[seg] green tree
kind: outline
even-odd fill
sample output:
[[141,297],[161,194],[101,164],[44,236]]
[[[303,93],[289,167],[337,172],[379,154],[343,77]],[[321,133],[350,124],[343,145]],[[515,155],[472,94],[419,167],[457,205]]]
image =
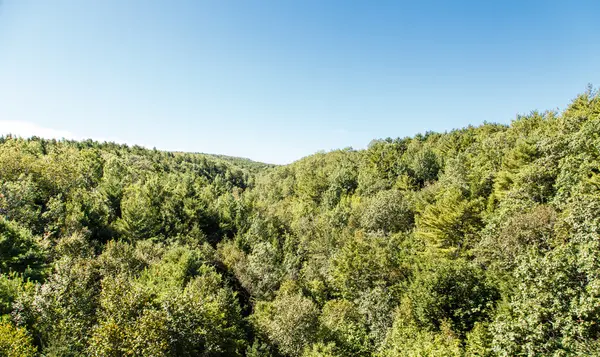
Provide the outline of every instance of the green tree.
[[0,216],[0,272],[5,273],[16,272],[23,273],[25,277],[29,277],[33,279],[39,279],[44,275],[46,255],[43,247],[38,239],[32,235],[30,231],[13,222],[8,221]]
[[470,200],[464,197],[462,191],[451,188],[443,192],[433,204],[426,206],[424,210],[416,219],[417,235],[425,239],[436,248],[449,249],[459,253],[461,249],[469,246],[477,241],[477,234],[482,225],[481,219],[479,214],[482,209],[481,200]]
[[335,344],[331,343],[327,344],[322,343],[321,341],[310,346],[310,348],[306,348],[301,357],[334,357],[343,356],[345,355],[336,351]]
[[598,345],[600,334],[598,319],[600,315],[600,299],[599,280],[600,266],[596,258],[599,247],[597,236],[583,244],[560,246],[540,258],[537,254],[530,254],[523,258],[515,272],[516,289],[515,294],[507,304],[502,308],[491,326],[493,338],[493,350],[500,355],[515,355],[519,354],[538,355],[556,355],[583,354],[594,345]]
[[33,345],[31,337],[24,328],[16,327],[7,322],[0,322],[0,356],[5,357],[33,357],[37,355],[37,348]]
[[313,342],[317,342],[318,320],[319,312],[314,303],[299,292],[284,285],[273,302],[259,302],[256,306],[256,310],[253,319],[259,331],[264,332],[266,336],[276,344],[283,353],[292,356],[300,356],[305,348],[309,347]]
[[401,313],[397,313],[394,320],[394,324],[382,348],[380,355],[384,357],[400,356],[413,357],[427,357],[431,356],[442,357],[462,357],[462,352],[460,345],[460,340],[446,323],[441,323],[439,331],[432,331],[420,328],[409,319],[407,320]]
[[444,322],[462,338],[479,321],[485,321],[493,310],[495,303],[500,297],[497,289],[487,281],[484,272],[458,260],[446,262],[442,261],[434,263],[436,267],[419,273],[407,293],[412,313],[416,322],[429,329],[439,330]]
[[162,227],[161,212],[161,205],[162,199],[161,195],[162,189],[157,178],[153,178],[151,182],[144,184],[138,183],[128,188],[125,193],[121,205],[122,218],[117,221],[117,227],[124,233],[126,237],[132,241],[158,237],[161,232]]
[[363,228],[370,231],[382,231],[386,233],[392,232],[407,231],[412,229],[414,222],[414,213],[409,198],[397,191],[393,190],[379,192],[371,198],[366,200],[365,206],[361,213],[360,223]]
[[330,300],[324,305],[320,319],[321,324],[326,330],[326,334],[329,339],[335,341],[335,345],[339,346],[338,350],[342,355],[363,356],[367,356],[370,348],[369,344],[368,333],[366,327],[365,320],[357,308],[352,302],[345,300]]
[[32,332],[37,344],[43,347],[43,353],[50,355],[56,355],[75,356],[83,354],[86,348],[90,331],[96,320],[96,312],[100,287],[99,275],[93,260],[89,258],[65,256],[54,264],[53,272],[42,286],[36,290],[33,300],[25,299],[18,300],[19,305],[14,313],[16,321],[27,326]]
[[93,356],[167,356],[168,350],[168,332],[166,324],[166,315],[154,308],[150,291],[142,286],[132,283],[124,277],[108,278],[102,280],[102,290],[99,302],[99,323],[92,328],[88,350],[88,353]]
[[353,237],[349,237],[343,246],[331,260],[331,267],[330,278],[343,297],[350,298],[355,298],[361,293],[378,286],[386,286],[395,284],[405,279],[408,274],[408,267],[400,260],[402,252],[398,250],[398,240],[375,234],[363,234],[359,232]]
[[21,296],[25,294],[30,294],[35,285],[28,281],[24,281],[21,276],[15,273],[9,274],[0,274],[0,321],[4,317],[8,317],[13,310],[13,303]]

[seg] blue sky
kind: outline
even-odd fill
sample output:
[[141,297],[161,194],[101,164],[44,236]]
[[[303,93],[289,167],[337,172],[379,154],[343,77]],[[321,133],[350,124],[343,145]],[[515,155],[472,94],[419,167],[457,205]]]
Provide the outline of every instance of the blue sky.
[[163,149],[236,155],[273,163],[287,163],[317,151],[348,147],[365,148],[373,138],[402,137],[429,130],[442,131],[486,121],[507,123],[518,114],[526,114],[533,110],[562,109],[590,83],[600,87],[600,1],[362,1],[306,0],[248,1],[109,0],[97,1],[55,0],[0,0],[0,131],[31,135],[109,140]]

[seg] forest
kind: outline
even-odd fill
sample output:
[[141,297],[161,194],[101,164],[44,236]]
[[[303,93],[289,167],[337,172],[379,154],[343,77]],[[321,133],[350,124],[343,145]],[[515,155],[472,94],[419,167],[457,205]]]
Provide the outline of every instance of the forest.
[[373,140],[365,150],[346,149],[317,153],[287,165],[272,165],[226,156],[162,151],[106,142],[0,137],[0,356],[245,356],[249,357],[536,356],[600,356],[600,94],[591,88],[574,98],[566,109],[520,115],[508,125],[487,123],[441,133],[429,132],[411,137]]

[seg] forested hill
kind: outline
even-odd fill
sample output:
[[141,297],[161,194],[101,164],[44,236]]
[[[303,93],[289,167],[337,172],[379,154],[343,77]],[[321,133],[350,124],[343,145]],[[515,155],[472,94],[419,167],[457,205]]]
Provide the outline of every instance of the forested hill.
[[316,154],[282,167],[219,156],[165,152],[115,144],[2,137],[0,146],[0,356],[378,356],[553,356],[600,355],[600,95],[590,90],[576,98],[564,112],[532,113],[514,120],[510,125],[486,124],[443,133],[428,133],[411,138],[376,140],[365,150],[343,150]]

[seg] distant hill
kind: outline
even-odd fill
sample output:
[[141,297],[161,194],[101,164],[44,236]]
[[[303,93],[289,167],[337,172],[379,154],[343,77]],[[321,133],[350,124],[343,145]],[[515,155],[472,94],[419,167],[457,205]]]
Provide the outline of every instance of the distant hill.
[[257,171],[278,166],[274,164],[269,164],[251,160],[251,159],[240,157],[230,156],[217,154],[213,154],[199,153],[199,155],[204,155],[226,161],[234,164],[240,167],[251,170]]

